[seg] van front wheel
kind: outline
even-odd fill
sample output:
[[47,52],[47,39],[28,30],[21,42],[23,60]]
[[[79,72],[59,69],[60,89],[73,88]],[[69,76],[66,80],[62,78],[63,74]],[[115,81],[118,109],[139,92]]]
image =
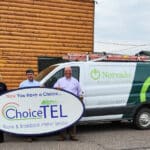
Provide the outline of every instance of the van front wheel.
[[150,129],[150,109],[146,108],[141,108],[143,109],[139,110],[135,117],[133,121],[135,127],[139,129]]

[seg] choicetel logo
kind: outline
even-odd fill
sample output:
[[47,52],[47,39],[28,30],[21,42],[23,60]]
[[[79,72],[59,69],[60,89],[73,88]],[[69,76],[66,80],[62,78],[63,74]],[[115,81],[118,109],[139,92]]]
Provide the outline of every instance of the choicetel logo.
[[2,109],[2,114],[4,118],[11,121],[18,120],[22,120],[41,119],[42,117],[42,112],[39,110],[33,110],[29,108],[26,110],[22,110],[19,104],[14,102],[10,102],[6,104],[5,104]]
[[10,103],[6,103],[3,107],[2,110],[2,114],[4,118],[9,120],[10,119],[12,118],[12,112],[15,110],[17,110],[17,107],[20,105],[14,102],[8,102]]

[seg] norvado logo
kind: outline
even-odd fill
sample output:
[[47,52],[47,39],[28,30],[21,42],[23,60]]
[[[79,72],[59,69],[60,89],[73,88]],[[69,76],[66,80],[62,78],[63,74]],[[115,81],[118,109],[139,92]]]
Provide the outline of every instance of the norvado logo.
[[100,77],[100,71],[94,68],[94,69],[91,70],[90,74],[92,79],[94,80],[98,80]]
[[113,79],[126,78],[130,78],[131,76],[131,74],[126,72],[127,71],[119,72],[115,72],[101,71],[95,68],[91,70],[90,75],[93,80],[99,80],[100,78],[103,79]]

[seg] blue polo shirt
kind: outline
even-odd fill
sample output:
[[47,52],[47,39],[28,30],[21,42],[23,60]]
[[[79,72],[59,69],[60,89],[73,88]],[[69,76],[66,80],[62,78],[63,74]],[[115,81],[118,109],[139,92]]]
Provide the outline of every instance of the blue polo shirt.
[[30,87],[39,87],[40,85],[41,84],[37,81],[33,80],[33,81],[26,80],[22,82],[21,82],[19,86],[19,88]]

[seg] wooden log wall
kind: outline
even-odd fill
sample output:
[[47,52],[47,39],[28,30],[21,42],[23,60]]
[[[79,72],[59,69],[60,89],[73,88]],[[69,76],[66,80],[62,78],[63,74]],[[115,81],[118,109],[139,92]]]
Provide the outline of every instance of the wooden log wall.
[[7,84],[9,89],[18,88],[18,86],[21,81],[26,79],[25,70],[29,68],[33,68],[37,74],[38,67],[37,62],[39,56],[59,57],[67,53],[72,52],[91,52],[93,49],[93,30],[94,8],[94,4],[93,0],[0,0],[0,79]]

